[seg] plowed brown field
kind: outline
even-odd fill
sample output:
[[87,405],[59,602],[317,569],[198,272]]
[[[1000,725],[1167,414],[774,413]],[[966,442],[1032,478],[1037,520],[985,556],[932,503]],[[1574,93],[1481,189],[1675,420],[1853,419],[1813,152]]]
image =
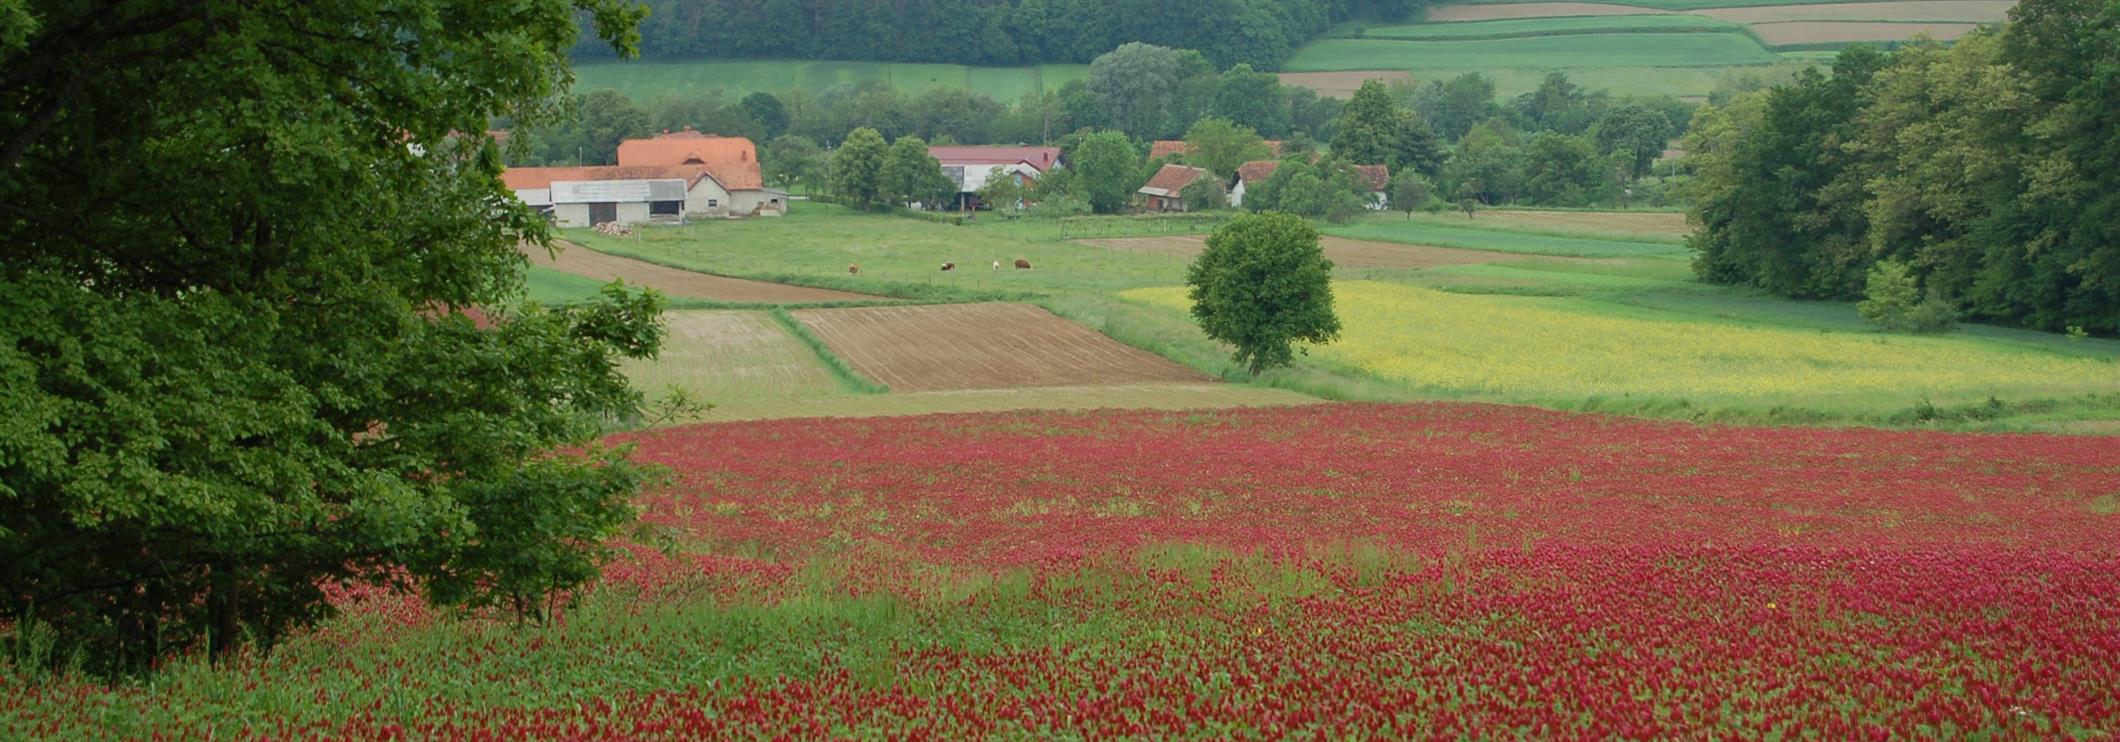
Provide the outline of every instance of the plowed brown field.
[[[1491,262],[1520,258],[1524,256],[1487,251],[1356,240],[1327,236],[1321,241],[1326,255],[1339,268],[1397,268],[1414,269]],[[1180,236],[1078,240],[1082,244],[1116,250],[1187,256],[1197,255],[1205,249],[1205,236]]]
[[1477,21],[1556,17],[1664,14],[1670,11],[1624,5],[1574,2],[1531,2],[1527,3],[1459,4],[1432,7],[1427,14],[1427,20],[1432,22]]
[[908,306],[804,310],[792,313],[859,373],[901,392],[1210,381],[1206,375],[1145,351],[1130,347],[1036,307],[1018,304],[991,304]]
[[555,257],[536,247],[526,245],[523,250],[534,264],[599,281],[623,280],[630,284],[649,287],[672,297],[728,302],[794,303],[883,300],[883,297],[833,290],[731,278],[683,270],[595,251],[573,243],[561,243],[559,254]]

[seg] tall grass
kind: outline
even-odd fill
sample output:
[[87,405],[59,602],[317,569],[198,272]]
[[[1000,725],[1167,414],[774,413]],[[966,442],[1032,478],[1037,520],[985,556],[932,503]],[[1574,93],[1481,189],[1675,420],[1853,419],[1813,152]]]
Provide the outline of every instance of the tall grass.
[[812,350],[840,384],[848,390],[859,394],[882,394],[890,391],[888,386],[860,374],[835,353],[804,324],[783,308],[775,307],[768,310],[769,315],[781,326],[803,344]]

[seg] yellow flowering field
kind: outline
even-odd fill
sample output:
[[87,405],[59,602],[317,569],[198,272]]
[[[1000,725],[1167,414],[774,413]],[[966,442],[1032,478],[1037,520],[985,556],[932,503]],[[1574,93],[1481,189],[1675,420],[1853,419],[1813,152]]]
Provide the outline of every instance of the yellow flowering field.
[[[1428,389],[1525,399],[1627,397],[1776,402],[1833,398],[1870,398],[1900,404],[1926,396],[1940,401],[1997,395],[2052,397],[2090,391],[2120,391],[2120,360],[2061,355],[1964,335],[1924,337],[1792,329],[1697,320],[1613,316],[1580,299],[1456,294],[1391,283],[1358,281],[1333,284],[1344,334],[1339,342],[1311,350],[1311,355]],[[1153,288],[1125,292],[1126,298],[1184,311],[1189,305],[1183,288]]]

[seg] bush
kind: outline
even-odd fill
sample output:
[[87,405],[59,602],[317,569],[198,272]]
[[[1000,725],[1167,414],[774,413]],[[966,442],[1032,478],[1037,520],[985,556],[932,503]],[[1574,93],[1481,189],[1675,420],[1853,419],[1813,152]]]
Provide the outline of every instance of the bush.
[[1917,281],[1902,262],[1885,260],[1875,265],[1868,274],[1865,300],[1858,305],[1858,310],[1864,318],[1886,331],[1928,334],[1947,332],[1956,326],[1958,311],[1933,288],[1922,297]]

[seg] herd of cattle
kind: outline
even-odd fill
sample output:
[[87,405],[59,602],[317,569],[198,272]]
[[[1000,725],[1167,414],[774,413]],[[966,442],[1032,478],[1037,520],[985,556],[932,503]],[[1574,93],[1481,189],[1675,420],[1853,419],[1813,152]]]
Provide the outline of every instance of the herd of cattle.
[[[1032,264],[1026,259],[1014,259],[1014,269],[1025,270],[1032,270]],[[946,272],[955,270],[957,266],[954,262],[945,262],[940,266],[940,270]],[[855,275],[860,274],[860,265],[851,263],[848,267],[849,273]],[[1003,267],[1001,261],[992,261],[992,270],[999,270]]]

